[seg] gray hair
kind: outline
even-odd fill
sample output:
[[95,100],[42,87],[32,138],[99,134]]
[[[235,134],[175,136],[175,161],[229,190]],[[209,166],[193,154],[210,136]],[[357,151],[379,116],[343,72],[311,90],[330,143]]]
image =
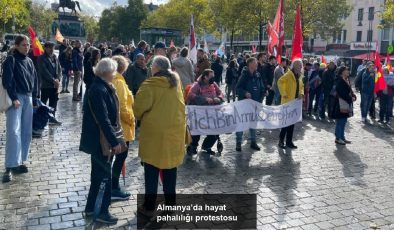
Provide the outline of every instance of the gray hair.
[[152,62],[152,68],[154,65],[161,74],[165,77],[167,77],[171,88],[177,86],[179,83],[179,78],[177,74],[172,71],[171,70],[171,65],[169,60],[167,57],[159,55],[158,55],[156,56],[155,56]]
[[106,74],[110,73],[114,75],[115,75],[118,66],[117,62],[113,60],[110,58],[104,58],[100,60],[94,69],[94,74],[99,77],[103,78]]
[[291,69],[293,69],[295,64],[297,63],[301,65],[301,69],[303,67],[303,63],[302,59],[296,59],[292,62],[291,67]]

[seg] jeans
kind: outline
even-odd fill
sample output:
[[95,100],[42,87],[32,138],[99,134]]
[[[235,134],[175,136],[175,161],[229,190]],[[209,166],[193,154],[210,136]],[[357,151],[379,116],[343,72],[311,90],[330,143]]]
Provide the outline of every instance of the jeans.
[[80,80],[81,82],[82,72],[80,71],[74,71],[74,75],[73,90],[73,97],[74,99],[78,98],[79,86]]
[[62,80],[62,91],[67,90],[68,90],[69,83],[69,79],[70,77],[68,72],[62,72],[63,77]]
[[[253,143],[257,142],[256,141],[256,129],[249,129],[250,136],[249,137],[250,141]],[[243,132],[236,132],[236,142],[237,144],[241,144],[242,142]]]
[[102,154],[101,147],[97,152],[91,154],[91,183],[87,199],[85,210],[87,212],[93,212],[94,210],[96,199],[100,189],[100,185],[104,179],[108,179],[105,185],[105,189],[101,207],[100,214],[104,213],[108,213],[108,211],[111,201],[111,189],[112,185],[111,174],[111,167],[112,157],[108,163],[108,158]]
[[366,118],[369,110],[371,106],[373,98],[373,94],[367,94],[362,92],[361,95],[361,105],[360,103],[361,109],[361,114],[362,118]]
[[[320,97],[320,90],[316,89],[310,89],[309,94],[309,99],[308,112],[311,113],[313,108],[314,111],[317,111]],[[313,101],[315,101],[314,107],[313,105]]]
[[290,125],[290,126],[282,128],[280,132],[280,143],[284,143],[284,140],[286,136],[286,144],[289,145],[287,144],[292,144],[293,142],[292,138],[293,140],[294,125]]
[[380,111],[379,112],[379,119],[382,121],[388,121],[390,120],[389,111],[389,96],[387,95],[381,94],[379,98]]
[[236,96],[236,88],[235,90],[236,84],[234,83],[232,84],[227,84],[227,90],[226,94],[228,103],[230,103],[230,95],[232,95],[233,102],[235,102]]
[[[219,136],[217,135],[208,135],[204,140],[202,145],[202,149],[205,150],[211,149],[217,140]],[[200,139],[200,135],[193,135],[192,137],[192,141],[191,145],[196,148],[197,148],[199,144],[198,144]]]
[[5,158],[5,168],[11,168],[16,167],[22,165],[22,163],[28,159],[30,145],[32,138],[32,124],[33,114],[32,97],[28,95],[17,94],[18,99],[20,103],[20,107],[17,109],[13,106],[6,111],[6,135]]
[[[117,190],[120,189],[120,185],[119,182],[121,171],[123,167],[125,161],[128,155],[128,150],[127,150],[124,152],[116,155],[115,158],[112,168],[112,188],[113,190]],[[129,142],[126,142],[127,146],[128,148],[129,146]]]
[[347,123],[347,118],[339,118],[337,119],[336,120],[336,124],[335,133],[336,139],[345,140],[345,135],[344,135],[346,123]]
[[47,103],[49,99],[49,106],[53,108],[56,112],[57,105],[58,99],[59,101],[58,94],[58,89],[56,88],[42,88],[41,91],[41,100],[44,104],[48,104]]
[[393,96],[389,96],[388,99],[388,114],[391,118],[393,115]]
[[330,91],[326,91],[328,92],[322,90],[320,94],[319,101],[319,115],[321,118],[325,118],[325,113],[327,105],[328,107]]
[[280,105],[281,101],[281,96],[279,92],[275,92],[274,99],[274,104],[276,105]]
[[[145,190],[145,196],[144,207],[148,210],[154,210],[157,196],[158,181],[159,173],[160,169],[150,164],[144,163]],[[162,169],[163,173],[163,188],[165,199],[166,205],[174,205],[176,198],[176,186],[177,168],[170,169]]]

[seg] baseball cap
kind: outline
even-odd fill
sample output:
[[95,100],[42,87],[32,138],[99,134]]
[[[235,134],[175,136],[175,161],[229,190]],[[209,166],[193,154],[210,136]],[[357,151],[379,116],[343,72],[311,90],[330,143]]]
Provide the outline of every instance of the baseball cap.
[[160,49],[158,48],[165,49],[166,49],[166,46],[164,42],[157,42],[154,47],[156,49]]

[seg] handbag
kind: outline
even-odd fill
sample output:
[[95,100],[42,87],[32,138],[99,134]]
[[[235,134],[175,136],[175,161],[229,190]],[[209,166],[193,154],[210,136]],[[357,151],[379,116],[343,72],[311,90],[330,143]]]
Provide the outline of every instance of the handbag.
[[[102,151],[103,155],[109,157],[115,155],[112,151],[112,147],[111,145],[106,138],[102,129],[96,117],[91,104],[90,100],[89,98],[88,103],[93,117],[99,128],[100,134],[100,144]],[[123,133],[123,131],[119,122],[119,103],[117,95],[114,92],[114,96],[116,103],[116,109],[117,113],[116,120],[116,126],[112,127],[114,128],[115,136],[118,142],[121,146],[121,150],[120,153],[122,153],[128,150]]]
[[349,114],[351,112],[351,108],[350,104],[341,98],[338,98],[339,104],[340,113]]
[[[12,102],[11,98],[9,96],[7,91],[4,87],[2,83],[2,79],[1,77],[0,88],[0,112],[4,112],[6,111],[13,105]],[[13,56],[9,56],[13,58],[13,68],[15,68],[15,60]],[[1,70],[3,69],[2,67]],[[3,74],[2,72],[1,75]]]
[[0,112],[4,112],[8,110],[12,105],[12,101],[9,96],[7,91],[4,87],[2,83],[0,81]]

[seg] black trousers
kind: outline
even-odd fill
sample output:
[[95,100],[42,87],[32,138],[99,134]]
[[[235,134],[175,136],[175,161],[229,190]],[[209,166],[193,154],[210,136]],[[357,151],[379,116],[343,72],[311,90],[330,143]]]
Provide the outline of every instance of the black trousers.
[[[120,189],[119,178],[120,180],[121,171],[125,161],[128,155],[128,150],[124,152],[116,155],[115,158],[112,168],[112,188],[113,190],[118,189]],[[127,146],[128,148],[129,146],[129,142],[126,142]]]
[[274,91],[270,89],[269,91],[268,89],[268,96],[266,98],[266,105],[272,105],[273,103],[275,93]]
[[[150,164],[144,163],[145,189],[145,196],[144,205],[147,210],[154,210],[157,197],[158,180],[160,169]],[[177,168],[170,169],[162,169],[163,173],[163,188],[165,200],[166,205],[175,205],[176,201],[176,186]]]
[[101,148],[96,152],[91,154],[91,183],[89,191],[86,205],[85,210],[87,212],[93,212],[94,210],[96,199],[100,189],[100,184],[105,180],[105,189],[101,207],[100,213],[107,213],[111,202],[111,188],[112,184],[111,175],[111,165],[112,157],[108,162],[108,158],[102,154]]
[[[208,135],[204,140],[202,145],[202,149],[211,149],[215,143],[218,138],[218,135]],[[198,147],[199,143],[198,145],[200,139],[200,135],[194,135],[196,136],[192,136],[192,141],[191,145],[195,147]]]
[[286,136],[286,144],[291,144],[293,143],[293,139],[294,125],[291,125],[287,127],[281,129],[280,136],[280,142],[283,143],[284,143],[284,140]]
[[375,97],[373,97],[370,109],[369,110],[369,114],[371,118],[375,118],[376,116],[376,109],[375,104],[376,100]]
[[58,99],[59,101],[58,94],[58,89],[56,88],[42,88],[41,91],[41,100],[44,104],[48,104],[47,103],[49,99],[49,106],[53,108],[56,112],[57,105]]

